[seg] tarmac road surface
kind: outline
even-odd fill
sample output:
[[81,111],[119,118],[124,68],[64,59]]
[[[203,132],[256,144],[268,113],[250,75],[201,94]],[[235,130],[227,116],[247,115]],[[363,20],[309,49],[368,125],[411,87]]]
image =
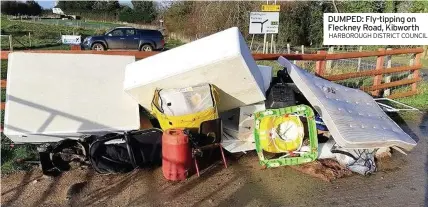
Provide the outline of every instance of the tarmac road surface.
[[[103,176],[95,174],[93,170],[77,169],[64,173],[60,178],[45,178],[38,169],[28,172],[16,173],[2,178],[1,199],[1,206],[142,206],[313,206],[428,206],[428,113],[416,120],[408,121],[402,126],[419,144],[406,156],[394,151],[388,170],[379,171],[374,175],[365,177],[357,175],[339,179],[330,183],[300,173],[288,167],[282,167],[271,169],[261,169],[257,162],[257,157],[251,153],[234,160],[229,158],[229,168],[225,169],[220,164],[198,177],[193,176],[188,180],[181,182],[168,182],[163,179],[161,169],[149,170],[140,170],[124,175],[111,175]],[[81,188],[67,200],[67,191],[71,184],[80,183]]]

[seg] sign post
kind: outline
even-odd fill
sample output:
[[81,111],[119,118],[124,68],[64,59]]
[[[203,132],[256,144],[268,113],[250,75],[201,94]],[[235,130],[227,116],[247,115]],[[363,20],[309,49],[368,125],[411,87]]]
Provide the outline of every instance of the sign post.
[[249,33],[252,34],[274,34],[278,33],[279,19],[279,12],[251,12],[250,15],[250,20]]
[[250,51],[252,51],[252,47],[254,39],[254,35],[255,36],[253,33],[251,42],[250,47]]
[[263,49],[263,54],[267,53],[266,52],[266,42],[267,36],[265,32],[264,36],[264,40]]
[[[270,53],[273,53],[274,39],[274,34],[278,34],[279,22],[279,17],[280,5],[276,5],[276,0],[274,5],[268,5],[269,1],[267,0],[267,4],[261,7],[262,12],[251,12],[250,17],[249,34],[253,34],[253,39],[255,34],[264,34],[263,53],[268,53],[269,48],[266,44],[267,38],[267,34],[272,34],[270,43],[271,43]],[[252,47],[252,41],[251,44]]]

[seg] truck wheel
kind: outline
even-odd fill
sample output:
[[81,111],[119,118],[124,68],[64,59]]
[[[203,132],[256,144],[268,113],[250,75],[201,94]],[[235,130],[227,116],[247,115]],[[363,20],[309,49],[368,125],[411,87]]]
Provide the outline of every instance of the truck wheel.
[[104,51],[105,49],[104,45],[103,45],[100,43],[94,43],[92,46],[92,50],[100,51]]
[[147,44],[144,44],[146,45],[142,45],[140,48],[140,51],[153,51],[153,50],[152,46],[151,46]]

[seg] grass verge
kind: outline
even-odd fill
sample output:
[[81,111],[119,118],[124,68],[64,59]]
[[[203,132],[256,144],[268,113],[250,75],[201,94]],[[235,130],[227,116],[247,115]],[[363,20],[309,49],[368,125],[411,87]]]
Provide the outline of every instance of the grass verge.
[[[1,174],[4,175],[15,172],[21,170],[26,170],[30,169],[31,165],[25,162],[24,160],[37,160],[38,154],[35,145],[17,145],[12,147],[8,144],[12,142],[1,132]],[[1,61],[1,78],[6,80],[7,72],[7,61]],[[5,100],[5,90],[1,88],[1,101],[4,102]],[[4,125],[4,114],[2,110],[1,115],[1,125]]]
[[398,99],[396,100],[403,103],[419,109],[423,111],[428,111],[428,82],[424,81],[418,84],[418,94],[414,96],[411,96]]
[[166,41],[165,46],[164,45],[165,49],[170,49],[186,44],[181,41],[176,39],[172,39],[168,38]]
[[24,145],[12,146],[4,144],[11,142],[7,138],[2,135],[1,158],[1,172],[2,176],[18,171],[23,170],[27,170],[31,168],[31,164],[26,163],[25,160],[38,160],[38,154],[35,145],[28,145],[30,144]]
[[[72,27],[61,25],[53,25],[34,22],[21,21],[15,20],[9,20],[3,17],[1,19],[1,28],[2,34],[8,35],[12,35],[12,45],[14,50],[31,49],[39,49],[45,47],[55,47],[61,46],[61,35],[72,34],[87,36],[96,34],[97,31],[94,29]],[[9,50],[9,37],[1,37],[1,50]]]

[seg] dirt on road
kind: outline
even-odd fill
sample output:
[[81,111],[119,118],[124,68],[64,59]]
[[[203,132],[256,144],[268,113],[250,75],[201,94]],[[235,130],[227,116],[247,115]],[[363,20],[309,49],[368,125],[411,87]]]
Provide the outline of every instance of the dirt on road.
[[[123,175],[98,175],[93,170],[83,169],[75,169],[55,178],[43,177],[39,169],[11,174],[2,178],[1,193],[1,206],[176,206],[428,206],[428,113],[419,118],[402,124],[402,128],[419,143],[407,156],[393,151],[392,161],[382,170],[371,176],[361,176],[356,174],[330,182],[326,182],[301,173],[288,167],[281,167],[270,169],[262,169],[258,163],[258,159],[253,152],[236,159],[229,158],[229,166],[226,170],[220,163],[211,169],[203,173],[200,178],[193,176],[184,182],[169,182],[163,179],[161,169],[147,170],[139,170]],[[80,183],[72,196],[67,199],[67,192],[70,186],[76,183]]]

